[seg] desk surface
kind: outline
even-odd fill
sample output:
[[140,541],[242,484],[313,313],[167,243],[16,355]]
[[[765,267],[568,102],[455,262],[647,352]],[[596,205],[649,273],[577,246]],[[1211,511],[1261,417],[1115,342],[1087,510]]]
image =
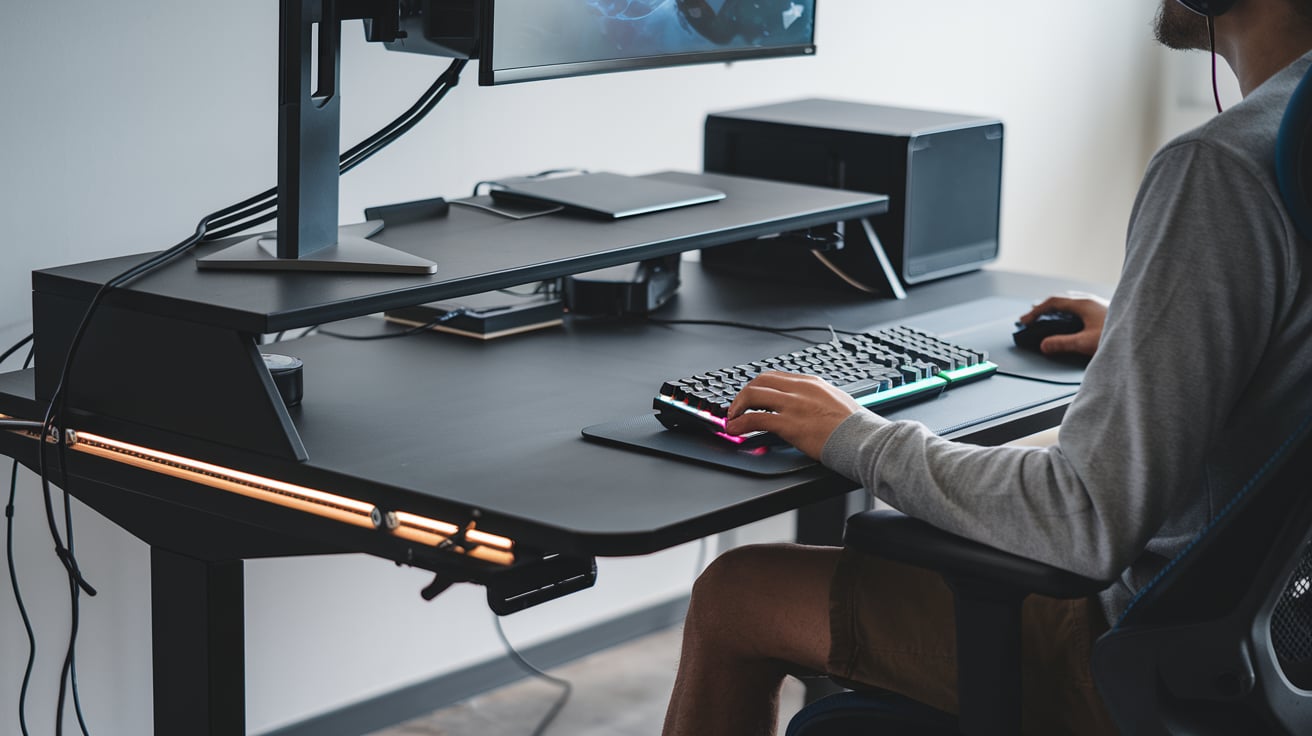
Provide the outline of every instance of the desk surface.
[[[305,360],[305,401],[291,415],[310,455],[306,464],[246,456],[243,469],[365,500],[383,507],[446,518],[464,518],[477,509],[481,528],[561,553],[613,556],[648,553],[849,491],[855,485],[818,466],[776,478],[757,477],[588,442],[579,435],[584,426],[644,413],[662,380],[784,352],[802,343],[783,336],[728,327],[654,324],[649,322],[572,319],[565,326],[485,343],[449,335],[429,334],[362,343],[321,336],[281,343],[277,349]],[[713,318],[779,326],[817,324],[852,330],[889,322],[926,326],[958,341],[990,349],[1005,369],[1010,315],[996,319],[996,343],[969,342],[942,323],[926,324],[916,316],[979,299],[1015,299],[1017,307],[1057,290],[1089,286],[988,270],[916,287],[906,301],[871,300],[860,294],[745,282],[711,274],[685,263],[683,289],[660,317],[671,319]],[[1030,395],[1038,385],[996,376],[893,415],[919,419],[950,436],[964,436],[983,423],[1015,418],[981,416],[966,392]],[[30,390],[20,373],[0,377],[0,412],[22,416]],[[1045,393],[1047,403],[1065,403],[1074,389]],[[381,329],[376,321],[339,325],[337,330]],[[1036,407],[1013,402],[1017,416]]]

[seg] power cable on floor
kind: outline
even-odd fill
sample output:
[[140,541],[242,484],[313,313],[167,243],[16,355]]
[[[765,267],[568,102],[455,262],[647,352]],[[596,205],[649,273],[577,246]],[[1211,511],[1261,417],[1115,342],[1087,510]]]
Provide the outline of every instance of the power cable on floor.
[[523,658],[507,638],[502,627],[500,617],[494,614],[493,618],[496,632],[512,660],[530,674],[561,689],[561,694],[541,720],[530,736],[542,736],[561,711],[572,694],[573,685],[569,681],[552,676],[528,662]]

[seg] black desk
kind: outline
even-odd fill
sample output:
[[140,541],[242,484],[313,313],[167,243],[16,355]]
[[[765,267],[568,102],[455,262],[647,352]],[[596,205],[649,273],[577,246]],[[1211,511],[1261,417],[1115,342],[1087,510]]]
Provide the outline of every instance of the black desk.
[[[285,343],[278,348],[306,361],[306,402],[286,415],[308,459],[265,454],[94,411],[112,384],[98,383],[94,365],[79,365],[69,425],[276,479],[347,496],[385,510],[399,510],[511,538],[516,546],[515,571],[557,554],[564,560],[647,553],[849,493],[854,484],[817,466],[778,478],[762,478],[590,443],[578,434],[583,426],[644,412],[661,380],[780,352],[797,343],[777,335],[720,327],[572,320],[565,327],[485,344],[436,334],[358,344],[321,336]],[[244,734],[244,682],[242,654],[242,559],[348,551],[363,552],[457,576],[500,580],[504,569],[378,529],[347,524],[87,454],[69,452],[71,493],[152,546],[156,733]],[[254,281],[287,287],[234,298],[230,286],[251,283],[250,275],[196,273],[185,263],[150,277],[108,303],[103,316],[109,329],[182,321],[207,339],[226,340],[411,303],[688,249],[783,227],[742,215],[728,226],[711,227],[709,210],[678,215],[687,219],[672,236],[655,219],[637,229],[647,232],[626,251],[580,247],[574,256],[548,255],[530,267],[507,265],[490,277],[474,267],[396,286],[391,276],[333,279],[334,302],[313,301],[312,275],[260,274]],[[905,302],[872,302],[862,296],[732,281],[689,267],[680,294],[663,317],[731,319],[778,326],[806,322],[854,330],[985,297],[1037,298],[1051,291],[1088,285],[985,271],[918,287]],[[900,416],[923,416],[951,436],[976,442],[999,443],[1056,424],[1070,399],[1063,395],[985,417],[965,394],[1017,380],[997,377]],[[804,203],[810,214],[784,216],[790,227],[879,211],[880,198],[814,189],[823,205]],[[71,267],[36,276],[55,300],[74,299],[123,266],[115,261]],[[0,375],[0,414],[38,419],[44,411],[34,373]],[[164,335],[120,333],[99,351],[90,337],[86,348],[111,361],[127,350],[177,349]],[[0,451],[36,468],[36,441],[23,435],[0,432]],[[452,220],[432,225],[430,233],[500,230],[502,222],[468,230],[472,220],[455,212]],[[596,234],[596,223],[565,222],[518,229],[515,238],[556,228]],[[398,227],[390,235],[400,242],[419,230]],[[249,303],[272,298],[274,311]],[[565,248],[564,237],[545,241]]]

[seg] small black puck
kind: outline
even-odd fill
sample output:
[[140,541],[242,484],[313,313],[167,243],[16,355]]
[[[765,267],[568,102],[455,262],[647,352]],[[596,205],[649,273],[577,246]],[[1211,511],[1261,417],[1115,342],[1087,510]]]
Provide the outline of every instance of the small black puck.
[[285,355],[263,353],[262,357],[286,406],[291,407],[300,404],[303,397],[303,362],[297,358]]

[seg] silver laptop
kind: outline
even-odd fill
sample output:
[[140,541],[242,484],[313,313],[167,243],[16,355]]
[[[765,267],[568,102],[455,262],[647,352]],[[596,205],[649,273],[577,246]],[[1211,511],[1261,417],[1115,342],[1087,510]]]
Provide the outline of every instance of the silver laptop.
[[615,219],[725,199],[725,193],[711,188],[642,177],[634,177],[604,172],[597,172],[549,178],[522,178],[499,181],[489,192],[494,199],[522,201],[529,200],[554,204],[606,218]]

